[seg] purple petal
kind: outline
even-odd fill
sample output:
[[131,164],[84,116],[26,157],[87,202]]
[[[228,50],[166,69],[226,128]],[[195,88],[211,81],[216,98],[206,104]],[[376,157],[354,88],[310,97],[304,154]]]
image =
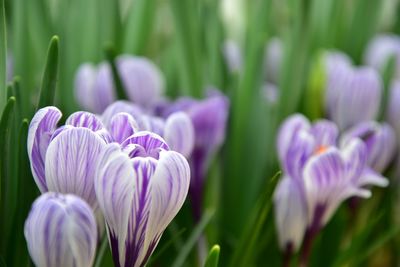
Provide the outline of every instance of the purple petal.
[[281,162],[285,161],[288,153],[287,153],[293,142],[294,137],[297,135],[300,130],[304,130],[308,131],[310,127],[309,121],[301,114],[294,114],[285,120],[282,124],[278,132],[277,139],[277,148],[279,157]]
[[79,198],[73,195],[64,195],[51,192],[42,195],[33,203],[32,208],[25,223],[24,233],[27,241],[29,252],[36,266],[63,266],[67,267],[80,266],[92,266],[96,250],[97,236],[96,222],[92,211],[88,204]]
[[351,180],[358,184],[358,180],[366,167],[367,161],[367,152],[366,147],[360,139],[356,138],[352,138],[343,144],[342,156],[346,166],[347,171]]
[[127,113],[133,117],[135,119],[142,115],[143,111],[142,112],[141,108],[130,102],[126,101],[117,101],[112,104],[108,106],[102,115],[102,120],[105,126],[108,128],[110,127],[111,120],[113,116],[119,113],[123,112]]
[[370,192],[365,190],[359,189],[352,181],[347,172],[346,164],[343,160],[339,151],[336,148],[332,147],[325,152],[314,156],[307,162],[303,172],[305,195],[307,200],[309,220],[309,224],[315,223],[314,216],[318,207],[323,207],[323,212],[321,215],[321,221],[319,222],[319,226],[323,226],[327,223],[343,200],[353,196],[366,197],[370,197]]
[[139,119],[139,128],[144,131],[149,131],[157,134],[161,136],[165,135],[164,134],[165,123],[164,119],[163,119],[159,117],[144,115],[142,115]]
[[57,136],[49,145],[45,163],[46,176],[46,180],[49,190],[62,193],[71,193],[80,196],[85,200],[95,209],[97,205],[93,184],[96,169],[96,165],[100,152],[106,143],[96,134],[86,128],[73,128],[64,131]]
[[140,146],[143,147],[147,154],[148,155],[157,159],[160,152],[160,150],[168,150],[170,149],[166,142],[158,135],[154,133],[146,131],[140,131],[142,132],[138,132],[131,136],[122,143],[122,147],[126,147],[130,144],[135,144]]
[[360,176],[360,177],[357,181],[359,187],[368,186],[374,186],[385,187],[389,185],[389,183],[388,179],[387,179],[380,174],[368,168],[365,168],[363,172]]
[[96,78],[94,87],[93,94],[86,97],[92,97],[93,107],[93,111],[98,114],[102,113],[108,106],[116,100],[116,98],[113,79],[110,66],[106,63],[102,63],[98,66],[98,70]]
[[119,143],[123,143],[128,137],[132,135],[136,132],[138,131],[138,127],[137,123],[133,118],[132,116],[127,113],[121,112],[122,113],[118,113],[112,117],[110,124],[110,133],[114,141],[118,142]]
[[77,71],[75,79],[75,97],[77,101],[81,107],[92,112],[96,112],[97,110],[93,102],[93,97],[92,97],[95,93],[94,91],[95,87],[95,83],[97,74],[97,70],[95,66],[91,64],[82,64]]
[[168,144],[172,150],[176,151],[188,158],[193,150],[194,145],[194,141],[195,135],[193,126],[191,121],[189,117],[183,112],[176,112],[169,116],[167,120],[165,125],[164,136],[165,140]]
[[394,129],[396,133],[397,136],[400,136],[400,115],[399,117],[400,111],[400,81],[396,80],[391,83],[389,96],[388,100],[388,104],[386,112],[386,118],[387,120]]
[[190,168],[186,159],[178,153],[173,151],[162,151],[160,154],[160,158],[154,175],[151,180],[151,204],[145,243],[149,245],[157,243],[163,232],[181,208],[187,196],[190,182]]
[[147,109],[156,103],[164,91],[164,82],[162,74],[158,67],[149,60],[143,57],[135,57],[127,55],[123,55],[118,58],[118,69],[125,87],[128,98],[133,102]]
[[104,128],[103,124],[100,120],[96,115],[88,112],[83,111],[79,111],[74,113],[69,116],[65,124],[70,125],[76,127],[82,127],[87,128],[93,131],[97,131],[102,129]]
[[45,158],[46,154],[52,135],[56,129],[58,122],[63,114],[55,107],[46,107],[41,109],[36,113],[31,122],[29,127],[28,140],[28,155],[30,160],[32,173],[36,183],[42,193],[48,190],[46,183],[45,176]]
[[275,190],[274,196],[275,212],[275,220],[281,249],[284,251],[291,246],[297,251],[301,245],[308,221],[307,214],[307,210],[302,185],[298,180],[287,177],[283,177],[280,181]]
[[319,147],[334,146],[336,145],[339,132],[336,125],[332,122],[327,120],[320,120],[313,124],[311,128],[311,133],[315,139],[315,142]]

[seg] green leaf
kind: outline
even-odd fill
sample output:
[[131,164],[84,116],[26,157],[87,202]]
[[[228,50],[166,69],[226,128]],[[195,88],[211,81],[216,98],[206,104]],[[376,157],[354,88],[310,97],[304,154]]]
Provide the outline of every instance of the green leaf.
[[386,110],[390,95],[390,89],[392,80],[395,74],[396,62],[396,58],[392,55],[387,61],[385,66],[382,72],[383,86],[384,88],[383,93],[381,99],[380,109],[379,116],[380,120],[384,120]]
[[0,110],[2,110],[6,101],[6,91],[5,91],[7,79],[7,44],[6,23],[5,4],[5,0],[0,0]]
[[218,245],[214,245],[210,251],[206,260],[204,267],[218,267],[219,258],[220,250],[220,246]]
[[197,224],[192,233],[181,249],[177,257],[171,266],[176,267],[180,267],[184,264],[186,259],[198,240],[201,236],[205,228],[209,223],[214,215],[214,211],[212,210],[206,210],[203,215],[203,216],[198,224]]
[[9,232],[5,230],[7,225],[11,222],[3,218],[9,218],[9,215],[7,207],[8,198],[8,184],[10,183],[10,179],[9,175],[10,171],[10,160],[12,160],[9,152],[10,146],[9,147],[10,141],[11,132],[13,128],[13,122],[12,118],[15,104],[16,100],[15,97],[11,97],[8,101],[3,111],[2,116],[0,120],[0,151],[6,155],[0,158],[0,217],[2,218],[0,221],[0,233],[2,237],[0,243],[0,254],[4,254],[7,248],[6,244],[8,239],[7,238]]
[[127,99],[126,92],[125,92],[123,84],[117,68],[115,60],[116,58],[116,53],[114,49],[110,46],[105,50],[105,51],[107,59],[111,67],[113,78],[114,83],[118,99]]
[[257,243],[260,237],[261,232],[270,212],[272,204],[272,197],[273,191],[280,175],[279,171],[267,184],[263,193],[256,204],[255,208],[253,212],[249,218],[248,222],[239,242],[236,246],[236,249],[232,257],[230,262],[230,266],[249,266],[255,261],[254,257],[257,246]]
[[54,104],[54,98],[56,90],[56,86],[58,77],[58,69],[59,47],[59,39],[57,36],[53,36],[50,42],[47,54],[46,64],[43,76],[39,100],[37,108],[41,108],[46,106],[50,106]]
[[142,55],[145,51],[146,45],[152,32],[156,10],[156,0],[137,0],[132,2],[130,7],[128,16],[124,25],[124,32],[123,51],[128,53]]

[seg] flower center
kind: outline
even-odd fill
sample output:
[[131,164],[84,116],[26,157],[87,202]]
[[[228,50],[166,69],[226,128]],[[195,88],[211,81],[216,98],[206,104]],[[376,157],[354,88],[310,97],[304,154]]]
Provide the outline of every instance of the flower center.
[[327,152],[328,146],[322,145],[320,146],[319,146],[315,149],[313,154],[315,155],[319,155],[325,152],[326,150]]

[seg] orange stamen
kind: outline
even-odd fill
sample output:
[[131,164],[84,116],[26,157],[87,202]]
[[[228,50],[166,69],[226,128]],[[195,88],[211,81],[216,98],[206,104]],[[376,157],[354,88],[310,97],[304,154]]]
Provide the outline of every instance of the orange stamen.
[[328,146],[320,145],[322,146],[317,147],[314,152],[314,155],[318,155],[324,153],[326,150],[327,152]]

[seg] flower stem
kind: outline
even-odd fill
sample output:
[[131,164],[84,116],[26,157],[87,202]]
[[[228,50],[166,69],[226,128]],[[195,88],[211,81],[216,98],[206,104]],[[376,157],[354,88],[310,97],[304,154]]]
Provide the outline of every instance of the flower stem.
[[289,243],[287,246],[283,255],[282,267],[288,267],[290,266],[291,258],[293,254],[293,247],[292,243]]

